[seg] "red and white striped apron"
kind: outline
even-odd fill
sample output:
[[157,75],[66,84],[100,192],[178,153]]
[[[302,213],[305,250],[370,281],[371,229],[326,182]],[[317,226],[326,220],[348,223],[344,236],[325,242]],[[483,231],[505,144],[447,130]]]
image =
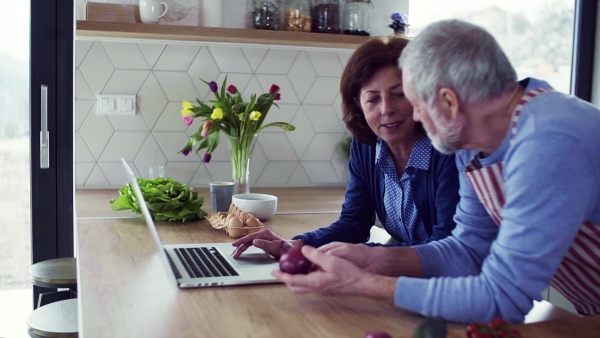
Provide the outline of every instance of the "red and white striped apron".
[[[600,225],[585,222],[580,228],[572,244],[554,276],[551,285],[573,303],[579,314],[586,315],[600,314]],[[502,219],[500,212],[505,203],[505,195],[503,171],[503,163],[501,162],[485,167],[481,165],[476,156],[465,169],[464,173],[478,197],[495,223],[500,226]],[[523,106],[534,97],[551,89],[542,88],[532,90],[524,94],[514,111],[511,123],[511,144],[516,134],[518,122]]]

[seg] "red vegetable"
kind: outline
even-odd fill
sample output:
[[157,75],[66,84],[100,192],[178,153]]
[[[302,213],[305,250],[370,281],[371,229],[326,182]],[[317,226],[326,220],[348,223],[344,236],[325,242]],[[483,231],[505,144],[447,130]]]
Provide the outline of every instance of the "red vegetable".
[[287,248],[281,247],[282,254],[279,260],[279,266],[281,271],[292,274],[304,274],[308,273],[312,266],[312,262],[307,259],[301,252],[301,247],[293,247]]
[[392,336],[386,332],[384,331],[370,331],[372,332],[367,332],[364,336],[364,338],[392,338]]

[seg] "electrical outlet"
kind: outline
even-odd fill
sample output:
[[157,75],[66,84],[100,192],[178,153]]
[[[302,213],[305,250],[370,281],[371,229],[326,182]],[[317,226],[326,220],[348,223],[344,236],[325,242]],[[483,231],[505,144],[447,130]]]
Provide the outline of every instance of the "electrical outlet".
[[135,115],[136,105],[136,95],[120,95],[98,94],[97,97],[97,115]]

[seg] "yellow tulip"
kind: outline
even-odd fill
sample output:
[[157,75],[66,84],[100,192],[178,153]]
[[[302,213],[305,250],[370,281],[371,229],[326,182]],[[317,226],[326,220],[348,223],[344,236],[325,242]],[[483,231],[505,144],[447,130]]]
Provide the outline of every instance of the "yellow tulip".
[[252,111],[250,114],[250,119],[254,121],[258,121],[261,116],[261,113],[258,111]]
[[223,118],[223,113],[222,109],[218,108],[215,108],[212,113],[211,115],[211,119],[215,120]]
[[183,116],[187,116],[192,115],[192,113],[191,109],[194,107],[193,104],[188,101],[183,101],[182,104],[183,109],[181,111],[181,115]]

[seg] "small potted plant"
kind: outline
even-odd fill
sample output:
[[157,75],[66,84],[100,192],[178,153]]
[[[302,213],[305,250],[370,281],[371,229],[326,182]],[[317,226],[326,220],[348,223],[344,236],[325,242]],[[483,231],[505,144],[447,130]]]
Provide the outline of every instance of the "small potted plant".
[[409,25],[408,24],[408,19],[407,15],[399,13],[394,13],[391,15],[392,23],[387,26],[391,28],[395,31],[394,32],[395,35],[406,34],[406,30]]

